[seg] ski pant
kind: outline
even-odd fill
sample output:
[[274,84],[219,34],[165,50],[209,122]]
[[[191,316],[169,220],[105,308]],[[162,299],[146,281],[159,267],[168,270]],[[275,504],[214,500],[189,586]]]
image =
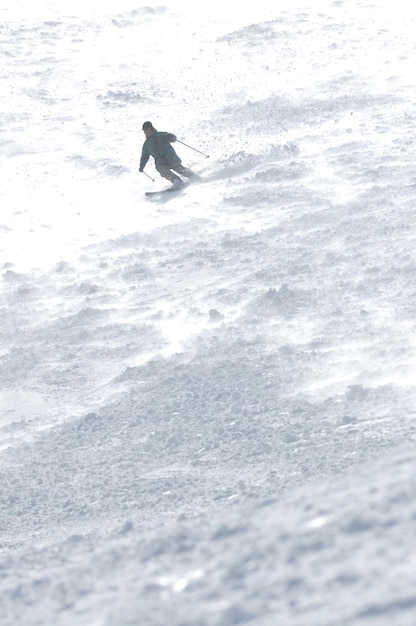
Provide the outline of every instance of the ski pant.
[[174,163],[169,165],[162,165],[160,164],[156,166],[157,171],[159,172],[161,176],[167,179],[172,182],[174,182],[177,180],[181,180],[180,177],[173,173],[172,170],[177,173],[186,178],[190,178],[195,175],[193,171],[179,163]]

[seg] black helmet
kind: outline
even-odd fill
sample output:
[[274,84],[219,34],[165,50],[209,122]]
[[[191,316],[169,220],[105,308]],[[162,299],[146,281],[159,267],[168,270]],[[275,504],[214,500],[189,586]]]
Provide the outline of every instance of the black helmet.
[[143,123],[142,130],[146,130],[150,128],[153,128],[153,126],[151,122],[149,121],[147,121]]

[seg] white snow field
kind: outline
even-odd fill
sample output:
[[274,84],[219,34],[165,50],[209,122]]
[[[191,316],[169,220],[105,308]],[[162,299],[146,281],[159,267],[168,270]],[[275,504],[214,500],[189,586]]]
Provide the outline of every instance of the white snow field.
[[[4,2],[0,6],[0,296],[0,625],[5,626],[412,626],[416,624],[416,179],[415,4],[401,2],[321,0],[238,3],[111,0],[107,2]],[[175,147],[184,162],[203,178],[180,193],[146,198],[144,192],[168,186],[151,164],[138,173],[145,120],[179,137]]]

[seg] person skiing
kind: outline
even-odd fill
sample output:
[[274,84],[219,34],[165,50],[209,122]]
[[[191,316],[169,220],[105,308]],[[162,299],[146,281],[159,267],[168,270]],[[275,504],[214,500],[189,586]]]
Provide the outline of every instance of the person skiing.
[[142,129],[146,137],[143,146],[140,162],[139,173],[143,171],[151,155],[155,161],[155,166],[160,175],[173,183],[172,188],[178,188],[184,185],[184,181],[173,172],[175,172],[186,178],[196,177],[196,174],[190,169],[182,165],[181,160],[175,151],[171,144],[178,140],[174,134],[166,132],[158,132],[153,126],[151,122],[147,121],[143,124]]

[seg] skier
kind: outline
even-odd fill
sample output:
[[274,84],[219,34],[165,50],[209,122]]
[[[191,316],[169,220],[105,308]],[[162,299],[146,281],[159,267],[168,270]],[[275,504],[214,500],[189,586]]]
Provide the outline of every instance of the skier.
[[197,177],[195,173],[188,168],[183,166],[180,159],[171,144],[177,140],[176,135],[166,132],[158,132],[153,126],[151,122],[145,121],[142,128],[146,137],[142,150],[140,162],[139,172],[143,172],[144,168],[147,163],[150,156],[154,158],[156,168],[160,175],[173,183],[172,188],[179,188],[184,185],[184,181],[178,176],[174,172],[178,173],[185,178]]

